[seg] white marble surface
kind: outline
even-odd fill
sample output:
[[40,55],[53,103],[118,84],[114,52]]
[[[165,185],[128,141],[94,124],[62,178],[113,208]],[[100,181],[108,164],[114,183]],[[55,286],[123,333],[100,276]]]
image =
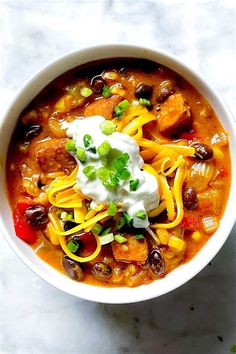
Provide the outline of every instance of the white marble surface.
[[[100,305],[83,301],[67,295],[51,287],[28,270],[15,255],[4,240],[0,236],[0,354],[111,354],[131,353],[136,354],[150,353],[173,354],[219,354],[230,353],[231,346],[236,343],[236,227],[228,241],[219,254],[207,268],[185,286],[161,298],[144,303],[119,306]],[[235,68],[236,58],[236,2],[232,0],[200,0],[196,1],[164,0],[89,1],[75,0],[0,0],[0,115],[2,115],[11,99],[24,80],[50,60],[63,53],[89,44],[115,41],[134,42],[160,47],[172,53],[176,54],[201,72],[220,92],[236,116]],[[216,337],[223,336],[223,343]]]

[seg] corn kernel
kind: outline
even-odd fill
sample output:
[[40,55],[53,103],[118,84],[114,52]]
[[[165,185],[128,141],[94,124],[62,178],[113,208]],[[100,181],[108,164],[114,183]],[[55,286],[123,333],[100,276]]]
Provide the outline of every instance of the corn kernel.
[[123,89],[117,86],[113,86],[111,89],[111,93],[114,94],[116,94],[122,97],[124,97],[126,93],[127,92]]
[[174,250],[180,252],[184,250],[185,246],[185,241],[175,236],[171,236],[168,243],[168,246]]
[[169,239],[170,237],[168,231],[165,229],[157,229],[156,232],[161,244],[168,244]]
[[215,146],[213,148],[214,158],[218,160],[223,160],[224,158],[224,154],[223,152],[219,147]]
[[196,232],[193,232],[191,236],[193,240],[194,239],[195,241],[199,241],[200,240],[202,236],[200,232],[198,231],[194,231]]

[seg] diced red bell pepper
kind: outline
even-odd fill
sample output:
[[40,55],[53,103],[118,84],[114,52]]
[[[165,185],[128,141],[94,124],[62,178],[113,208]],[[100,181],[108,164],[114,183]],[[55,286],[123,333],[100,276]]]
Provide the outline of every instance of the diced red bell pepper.
[[185,215],[183,218],[181,224],[179,225],[187,230],[192,231],[196,231],[199,227],[199,221],[197,217],[193,215]]
[[21,215],[22,213],[22,216],[27,208],[33,205],[32,203],[24,202],[20,202],[17,204],[17,208]]
[[224,177],[227,176],[227,170],[226,172],[224,168],[220,168],[219,171],[219,175],[220,177]]
[[15,213],[14,212],[13,216],[15,232],[17,236],[18,237],[24,241],[30,244],[31,244],[35,243],[37,239],[37,235],[35,230],[21,218],[19,214]]

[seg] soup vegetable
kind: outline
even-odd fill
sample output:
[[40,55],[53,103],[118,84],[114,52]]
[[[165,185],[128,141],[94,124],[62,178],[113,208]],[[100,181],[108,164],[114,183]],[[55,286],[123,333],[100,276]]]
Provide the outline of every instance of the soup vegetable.
[[217,229],[226,203],[230,186],[231,169],[227,135],[209,104],[189,83],[165,67],[146,60],[123,59],[91,63],[64,74],[49,85],[34,99],[21,115],[9,148],[7,164],[7,178],[9,197],[12,208],[16,236],[31,245],[37,255],[54,267],[75,280],[103,286],[136,286],[147,283],[164,276],[179,265],[190,260],[201,248]]

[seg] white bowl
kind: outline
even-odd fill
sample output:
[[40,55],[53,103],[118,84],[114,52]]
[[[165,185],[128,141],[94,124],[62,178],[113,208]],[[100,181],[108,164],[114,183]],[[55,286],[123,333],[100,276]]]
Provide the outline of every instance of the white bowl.
[[[236,137],[234,129],[235,124],[229,110],[216,91],[199,75],[175,57],[162,51],[131,45],[113,44],[96,46],[75,51],[55,60],[37,73],[25,84],[16,96],[3,119],[0,129],[0,199],[1,203],[0,218],[0,227],[5,237],[15,252],[25,263],[28,267],[47,282],[68,293],[87,300],[104,303],[132,303],[157,297],[167,293],[187,282],[205,267],[219,251],[228,237],[235,221],[234,211],[235,207],[236,183],[236,153]],[[175,71],[188,81],[209,101],[225,128],[230,134],[230,146],[232,165],[232,179],[230,193],[225,212],[218,229],[215,233],[193,259],[187,263],[182,265],[161,279],[146,285],[142,285],[136,288],[128,288],[124,287],[116,288],[95,287],[87,284],[76,282],[60,273],[36,256],[30,247],[15,236],[11,210],[8,202],[5,177],[5,167],[7,151],[11,136],[20,113],[39,92],[50,82],[63,73],[79,65],[92,61],[115,57],[129,57],[149,59],[164,65]]]

